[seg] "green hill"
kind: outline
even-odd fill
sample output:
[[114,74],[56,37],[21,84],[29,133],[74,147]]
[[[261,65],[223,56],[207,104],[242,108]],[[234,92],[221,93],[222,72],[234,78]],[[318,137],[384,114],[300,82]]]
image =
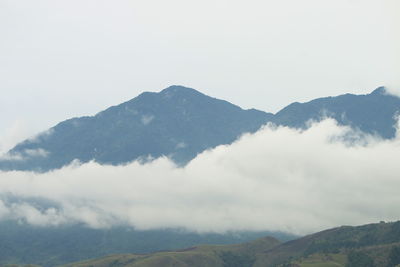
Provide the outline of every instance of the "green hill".
[[202,244],[226,245],[247,242],[267,235],[274,236],[280,240],[288,240],[296,237],[282,233],[262,232],[230,232],[222,234],[212,233],[197,233],[174,229],[138,231],[128,227],[115,227],[108,229],[93,229],[80,225],[69,225],[54,227],[41,227],[7,221],[8,222],[0,222],[0,265],[9,263],[20,264],[37,264],[46,267],[50,267],[85,260],[91,258],[99,258],[113,254],[125,254],[129,253],[146,254],[160,251],[177,250]]
[[254,266],[272,266],[289,262],[294,259],[301,258],[306,258],[314,254],[343,254],[348,255],[351,251],[374,247],[372,251],[383,245],[395,244],[400,242],[400,221],[393,223],[386,223],[372,224],[354,227],[348,226],[344,226],[324,231],[314,234],[306,236],[302,238],[287,242],[271,250],[266,251],[258,256],[257,261]]
[[255,262],[257,253],[270,249],[281,243],[278,240],[270,237],[266,237],[252,242],[236,245],[226,245],[216,246],[206,245],[194,247],[178,251],[168,251],[145,255],[115,255],[99,259],[66,265],[65,267],[95,267],[118,266],[145,267],[154,267],[158,266],[169,267],[176,267],[180,266],[185,267],[213,267],[236,266],[241,267],[252,266]]
[[267,237],[243,244],[214,246],[198,246],[178,251],[170,251],[139,255],[135,254],[114,255],[99,259],[70,264],[64,267],[109,267],[113,266],[142,267],[167,267],[171,266],[194,267],[198,266],[221,267],[266,267],[271,266],[290,267],[393,267],[400,264],[400,222],[393,223],[381,223],[354,227],[344,226],[320,232],[280,244],[276,239]]

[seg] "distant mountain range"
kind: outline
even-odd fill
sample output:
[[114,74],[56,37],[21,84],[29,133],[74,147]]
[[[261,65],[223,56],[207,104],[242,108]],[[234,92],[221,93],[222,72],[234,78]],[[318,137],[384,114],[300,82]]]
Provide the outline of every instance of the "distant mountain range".
[[319,98],[306,103],[293,103],[275,114],[268,113],[253,109],[245,110],[228,102],[207,96],[195,90],[181,86],[172,86],[157,93],[145,92],[135,98],[119,105],[111,107],[91,117],[73,118],[60,123],[36,137],[21,142],[8,152],[7,156],[0,160],[0,170],[31,170],[41,172],[59,168],[69,164],[75,159],[83,163],[93,160],[103,164],[117,165],[137,160],[145,161],[163,156],[169,157],[179,165],[184,165],[203,151],[224,144],[229,144],[245,133],[253,133],[268,122],[291,127],[305,128],[310,120],[318,121],[330,116],[343,125],[348,125],[365,132],[387,139],[395,136],[395,117],[400,110],[400,98],[386,93],[385,88],[381,87],[366,95],[357,95],[347,94],[334,97]]

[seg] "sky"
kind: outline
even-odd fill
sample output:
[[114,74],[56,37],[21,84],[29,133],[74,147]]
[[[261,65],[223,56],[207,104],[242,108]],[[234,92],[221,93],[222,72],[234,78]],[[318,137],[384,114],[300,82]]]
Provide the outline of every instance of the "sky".
[[[42,174],[27,172],[0,172],[0,220],[10,218],[41,226],[55,226],[70,223],[83,223],[94,228],[105,228],[118,225],[128,225],[140,230],[167,228],[176,228],[199,232],[219,232],[245,230],[264,231],[280,231],[302,235],[342,225],[358,225],[383,221],[394,221],[399,219],[398,207],[400,202],[399,179],[400,135],[392,140],[383,140],[370,136],[361,137],[360,142],[351,145],[341,142],[342,137],[360,134],[348,128],[339,126],[332,120],[326,120],[302,131],[281,127],[266,127],[254,134],[247,134],[232,145],[223,145],[201,154],[183,168],[179,168],[164,157],[147,164],[135,162],[122,166],[102,166],[93,162],[82,165],[76,163],[59,170]],[[39,203],[49,203],[45,207]]]
[[273,113],[294,101],[304,102],[317,97],[347,93],[365,94],[382,85],[399,88],[399,17],[400,3],[396,0],[340,0],[334,1],[306,0],[302,1],[292,0],[273,1],[269,0],[209,0],[199,1],[177,0],[164,1],[160,0],[0,0],[0,143],[0,150],[6,150],[18,141],[33,135],[71,117],[95,114],[105,108],[129,100],[144,91],[159,91],[173,84],[185,85],[212,96],[227,100],[244,108],[256,108]]

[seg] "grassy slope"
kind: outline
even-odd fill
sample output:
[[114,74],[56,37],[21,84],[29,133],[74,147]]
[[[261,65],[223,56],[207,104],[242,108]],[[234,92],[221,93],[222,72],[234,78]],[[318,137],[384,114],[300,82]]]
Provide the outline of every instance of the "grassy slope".
[[[65,267],[109,267],[116,266],[139,267],[231,267],[264,267],[268,266],[315,267],[331,267],[346,266],[351,260],[351,254],[357,260],[355,266],[366,266],[358,264],[367,258],[372,261],[375,267],[387,267],[391,252],[400,250],[400,222],[386,223],[372,224],[355,227],[344,226],[320,232],[295,240],[280,244],[278,240],[268,237],[242,244],[213,246],[209,245],[198,246],[178,251],[169,251],[138,255],[118,255],[66,265]],[[396,251],[398,259],[396,264],[400,263],[400,253]]]
[[[348,261],[347,259],[349,252],[352,251],[351,249],[344,249],[339,253],[317,253],[313,254],[294,260],[290,261],[291,266],[306,267],[345,267]],[[364,253],[373,259],[375,266],[380,267],[384,267],[388,266],[388,260],[389,254],[392,248],[396,246],[400,246],[400,243],[394,243],[390,244],[372,246],[369,246],[361,248],[353,249],[353,251],[356,251]]]
[[99,258],[115,254],[126,254],[130,253],[141,254],[170,250],[178,250],[202,244],[215,244],[222,245],[244,243],[265,236],[273,236],[285,242],[285,238],[295,238],[285,234],[262,232],[230,232],[222,234],[210,233],[202,234],[171,229],[142,231],[136,231],[127,227],[116,227],[109,229],[91,229],[81,225],[68,225],[56,227],[39,227],[26,224],[17,224],[13,221],[2,221],[0,225],[0,266],[6,264],[35,264],[47,267],[62,265],[94,258]]
[[400,222],[394,223],[386,223],[372,224],[355,227],[345,226],[327,230],[320,232],[295,240],[284,243],[277,247],[259,254],[256,262],[254,266],[257,267],[272,266],[293,261],[295,259],[306,257],[313,254],[324,253],[332,253],[330,254],[342,253],[346,254],[350,251],[356,249],[372,247],[373,251],[384,245],[400,242]]
[[[267,237],[247,243],[235,245],[227,245],[215,246],[207,245],[190,248],[181,251],[165,252],[161,252],[145,255],[115,255],[100,259],[87,261],[68,265],[65,267],[107,267],[116,266],[139,267],[157,267],[161,266],[166,267],[190,267],[222,267],[229,257],[237,261],[255,258],[257,252],[258,253],[279,245],[279,241],[271,237]],[[239,258],[243,255],[247,256],[241,258]]]
[[309,256],[292,262],[293,265],[297,265],[301,267],[344,267],[347,261],[347,256],[344,254],[314,254]]

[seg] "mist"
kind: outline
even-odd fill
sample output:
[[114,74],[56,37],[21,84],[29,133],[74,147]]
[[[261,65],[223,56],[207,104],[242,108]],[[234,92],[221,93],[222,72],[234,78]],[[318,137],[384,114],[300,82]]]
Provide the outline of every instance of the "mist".
[[[377,137],[364,135],[347,127],[338,126],[335,121],[328,119],[303,131],[269,125],[254,134],[247,134],[231,145],[223,145],[199,155],[185,167],[179,168],[166,158],[161,158],[146,164],[135,162],[122,166],[102,166],[94,162],[83,164],[76,162],[62,169],[42,174],[16,171],[0,173],[0,218],[14,220],[40,226],[55,226],[74,223],[82,223],[94,228],[105,228],[122,225],[131,226],[139,230],[167,228],[179,228],[199,232],[220,232],[243,230],[258,230],[281,231],[299,234],[304,234],[339,225],[355,225],[386,220],[399,220],[398,209],[400,200],[398,175],[400,171],[400,138],[382,140]],[[346,142],[348,135],[359,142]]]

